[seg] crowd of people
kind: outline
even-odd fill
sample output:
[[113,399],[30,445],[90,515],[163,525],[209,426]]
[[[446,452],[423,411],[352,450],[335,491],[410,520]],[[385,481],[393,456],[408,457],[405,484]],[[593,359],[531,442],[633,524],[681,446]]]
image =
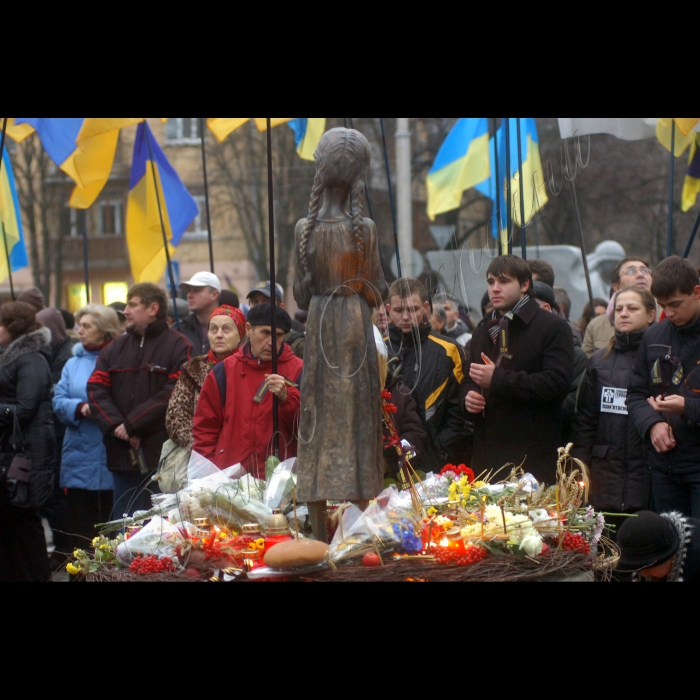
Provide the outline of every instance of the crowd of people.
[[[661,262],[654,271],[645,260],[626,258],[614,269],[609,300],[593,299],[578,323],[570,321],[571,300],[547,262],[504,255],[492,260],[485,277],[481,322],[475,322],[459,299],[442,291],[433,295],[419,279],[396,279],[372,318],[383,386],[391,393],[396,427],[420,473],[438,472],[448,464],[468,464],[476,474],[498,474],[504,465],[520,466],[546,485],[554,482],[558,448],[573,442],[573,454],[590,467],[590,503],[606,517],[623,553],[621,568],[644,580],[692,580],[698,576],[700,546],[694,528],[700,524],[700,274],[689,262],[674,256]],[[238,464],[257,478],[265,478],[265,463],[277,444],[284,457],[296,457],[306,341],[305,313],[291,318],[285,309],[283,289],[264,281],[252,288],[244,304],[211,273],[202,271],[180,286],[187,299],[174,302],[155,284],[135,284],[124,303],[85,306],[74,315],[46,306],[39,290],[32,289],[0,307],[0,470],[16,475],[20,457],[31,464],[29,488],[0,491],[0,581],[47,581],[60,560],[48,556],[42,518],[51,524],[57,551],[67,557],[94,537],[96,524],[148,509],[159,484],[154,478],[168,445],[188,456],[193,450],[222,469]],[[396,479],[399,462],[395,449],[385,450],[384,476]],[[272,398],[276,397],[277,419],[273,423]]]

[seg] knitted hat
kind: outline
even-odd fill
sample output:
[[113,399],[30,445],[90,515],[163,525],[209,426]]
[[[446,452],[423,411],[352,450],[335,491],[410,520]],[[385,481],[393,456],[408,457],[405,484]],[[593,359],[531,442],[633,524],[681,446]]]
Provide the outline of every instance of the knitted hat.
[[247,321],[253,326],[272,326],[272,308],[274,310],[276,321],[276,327],[283,330],[285,333],[289,333],[292,327],[290,315],[284,309],[278,306],[273,306],[267,302],[253,307],[248,314]]
[[641,511],[634,517],[627,518],[620,527],[617,534],[617,543],[621,551],[621,557],[618,570],[622,572],[635,572],[650,568],[668,561],[678,550],[680,543],[680,539],[675,528],[669,520],[651,511]]
[[27,303],[34,307],[38,312],[45,308],[45,301],[42,292],[36,287],[30,287],[19,294],[16,301]]

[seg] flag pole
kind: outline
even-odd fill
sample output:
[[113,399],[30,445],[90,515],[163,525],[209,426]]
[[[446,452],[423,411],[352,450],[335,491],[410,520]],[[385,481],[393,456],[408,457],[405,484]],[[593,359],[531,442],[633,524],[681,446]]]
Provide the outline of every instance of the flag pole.
[[493,118],[493,131],[495,171],[496,193],[495,191],[496,203],[497,231],[499,256],[504,254],[504,246],[500,236],[502,231],[501,224],[502,219],[501,216],[502,211],[501,206],[502,184],[500,180],[500,171],[498,154],[497,133],[497,118]]
[[398,278],[402,277],[402,271],[399,248],[397,224],[393,192],[389,159],[385,129],[384,119],[380,117],[380,122],[386,171],[388,184],[388,188],[393,227],[394,240],[397,263]]
[[201,137],[201,144],[204,180],[205,204],[207,220],[207,226],[209,250],[210,262],[210,270],[213,275],[215,271],[214,263],[213,243],[210,210],[210,204],[206,161],[205,142],[205,127],[204,118],[198,118]]
[[144,119],[144,128],[154,184],[159,215],[163,237],[168,273],[171,289],[176,326],[179,331],[180,327],[180,322],[177,304],[177,296],[174,277],[170,255],[165,224],[163,215],[162,206],[155,167],[155,163],[153,155],[150,137],[150,130],[146,121]]
[[4,222],[0,221],[0,225],[2,228],[2,232],[6,259],[8,272],[11,295],[12,301],[16,301],[12,276],[12,271],[8,246]]
[[511,153],[510,148],[510,126],[509,122],[510,118],[504,118],[505,128],[505,143],[506,153],[505,157],[506,163],[506,177],[507,233],[508,254],[512,254],[512,214],[511,191],[511,166],[510,157]]
[[667,246],[667,257],[672,256],[672,242],[673,220],[674,179],[675,163],[675,144],[676,126],[675,121],[672,117],[671,124],[671,145],[670,168],[670,181],[669,202],[668,223]]
[[[268,197],[269,231],[270,282],[270,288],[272,349],[272,374],[278,374],[276,308],[276,276],[275,253],[275,240],[274,235],[275,231],[274,200],[272,158],[272,134],[271,118],[266,118],[267,124],[267,149],[268,171]],[[273,394],[273,447],[275,455],[279,460],[279,435],[278,402],[277,397]]]
[[593,319],[596,315],[594,298],[585,245],[584,236],[580,213],[574,180],[573,176],[569,181],[571,189],[573,204],[580,235],[580,247],[582,255],[582,259],[591,307],[591,312]]
[[86,298],[86,303],[91,304],[91,299],[89,281],[88,254],[87,222],[87,210],[82,210],[81,224],[83,243],[83,257],[84,279]]
[[[0,222],[2,226],[2,231],[7,264],[11,295],[12,300],[15,301],[15,297],[9,251],[7,243],[6,233],[4,223]],[[0,139],[0,173],[1,175],[4,157],[7,125],[8,118],[3,118],[2,132]]]
[[689,240],[684,253],[683,258],[686,259],[688,258],[695,238],[699,228],[700,228],[700,212],[699,212],[696,220]]
[[523,176],[522,152],[521,129],[521,118],[516,118],[517,132],[518,162],[519,178],[521,225],[521,238],[522,258],[527,261],[527,247],[525,221],[524,187]]

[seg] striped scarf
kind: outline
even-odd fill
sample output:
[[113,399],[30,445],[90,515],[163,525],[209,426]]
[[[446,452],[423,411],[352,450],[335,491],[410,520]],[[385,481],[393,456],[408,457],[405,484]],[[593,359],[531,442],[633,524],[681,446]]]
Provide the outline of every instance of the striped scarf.
[[491,321],[488,324],[488,329],[494,344],[497,344],[500,336],[501,340],[499,351],[499,356],[510,359],[512,357],[508,354],[509,340],[508,326],[510,322],[519,311],[528,303],[530,299],[529,295],[525,295],[515,306],[512,310],[500,316],[498,311],[494,310]]

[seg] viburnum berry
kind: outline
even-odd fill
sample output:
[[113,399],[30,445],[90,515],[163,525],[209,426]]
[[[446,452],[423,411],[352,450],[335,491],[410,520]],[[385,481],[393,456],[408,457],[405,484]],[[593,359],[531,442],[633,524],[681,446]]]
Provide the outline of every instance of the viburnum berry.
[[568,533],[563,537],[562,548],[563,550],[568,551],[578,552],[585,555],[589,555],[591,551],[590,545],[585,540],[581,534],[576,534]]

